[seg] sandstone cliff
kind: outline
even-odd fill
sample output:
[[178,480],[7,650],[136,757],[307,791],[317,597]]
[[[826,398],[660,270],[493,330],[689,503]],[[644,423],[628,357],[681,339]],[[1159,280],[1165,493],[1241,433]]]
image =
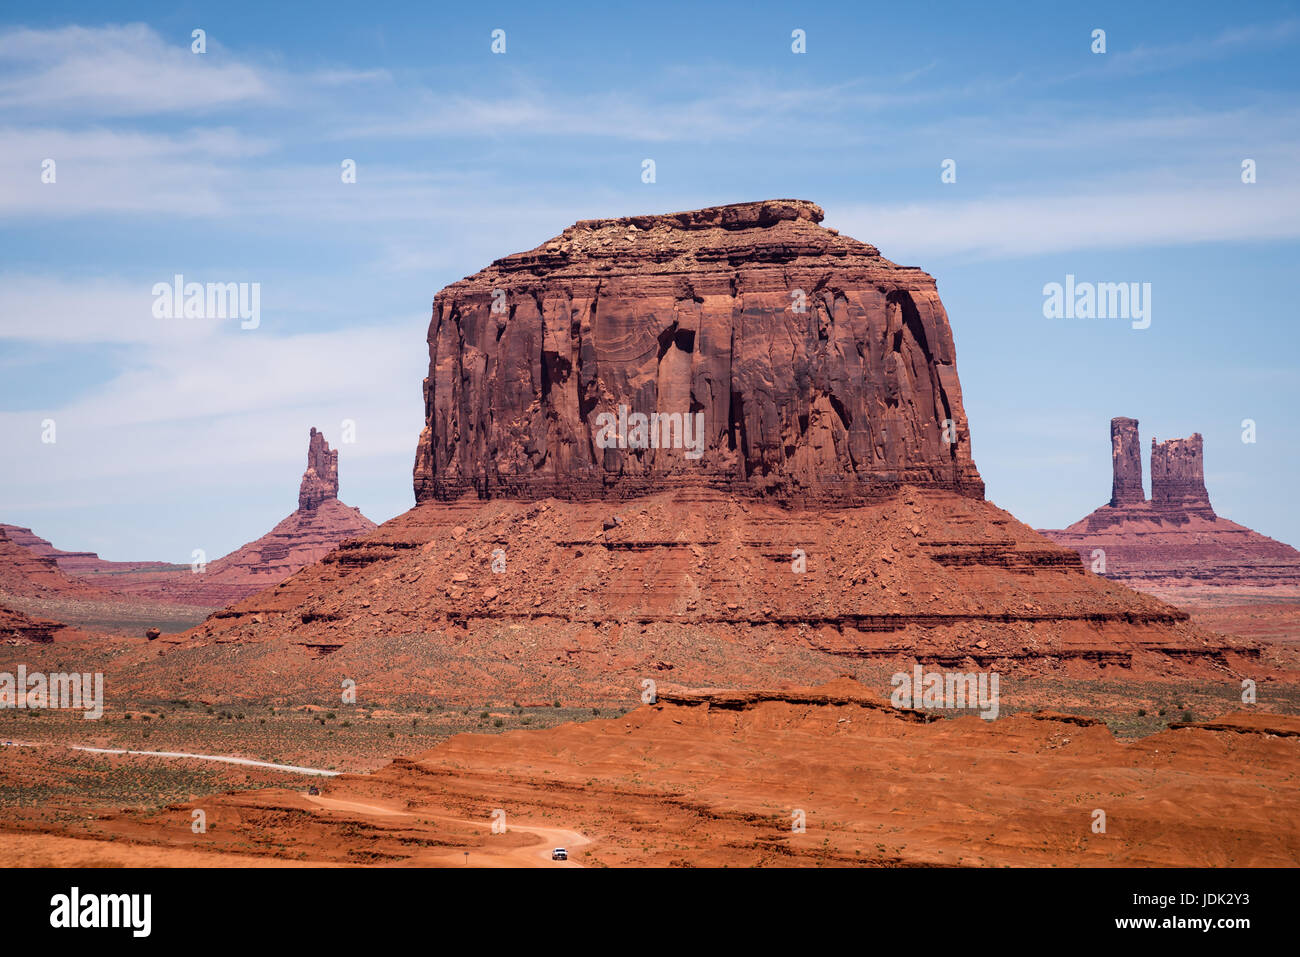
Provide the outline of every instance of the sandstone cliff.
[[[930,275],[889,262],[873,247],[820,226],[822,208],[802,200],[773,200],[667,214],[579,222],[534,250],[507,256],[436,295],[428,334],[429,372],[424,384],[425,422],[413,470],[416,501],[455,498],[470,490],[480,497],[622,498],[677,486],[702,486],[811,501],[876,499],[905,483],[982,497],[984,487],[973,462],[949,323]],[[602,448],[600,418],[624,420],[636,415],[669,417],[689,428],[700,422],[698,458],[673,438],[672,424],[653,427],[650,448],[633,440]]]

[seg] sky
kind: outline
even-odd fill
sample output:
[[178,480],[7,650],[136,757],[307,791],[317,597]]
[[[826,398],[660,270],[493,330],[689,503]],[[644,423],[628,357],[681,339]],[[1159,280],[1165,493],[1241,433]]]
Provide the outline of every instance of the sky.
[[[934,276],[952,324],[974,458],[993,502],[1035,527],[1065,527],[1110,498],[1109,418],[1139,418],[1146,469],[1149,440],[1203,433],[1207,487],[1218,514],[1299,546],[1295,279],[1300,240],[1300,19],[1296,4],[810,4],[273,4],[225,2],[4,5],[0,18],[0,521],[29,526],[59,546],[118,560],[189,561],[194,548],[219,556],[261,535],[294,509],[311,426],[340,450],[340,498],[380,522],[409,509],[431,300],[439,289],[506,254],[535,247],[576,221],[790,196],[820,203],[830,225]],[[258,283],[261,320],[157,318],[154,287],[179,273],[188,281]],[[1124,318],[1046,318],[1044,286],[1074,280],[1150,284],[1150,326]],[[654,159],[655,182],[643,182],[643,160]]]

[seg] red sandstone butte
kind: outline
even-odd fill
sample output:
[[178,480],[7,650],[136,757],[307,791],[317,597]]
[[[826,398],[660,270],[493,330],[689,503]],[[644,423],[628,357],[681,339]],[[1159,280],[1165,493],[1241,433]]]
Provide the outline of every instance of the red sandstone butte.
[[[1113,668],[1152,671],[1243,668],[1259,656],[1259,647],[1198,631],[1185,612],[1085,571],[1075,551],[1055,545],[984,499],[960,398],[951,331],[930,276],[883,260],[873,247],[820,227],[821,208],[802,201],[777,200],[667,215],[581,222],[538,249],[506,258],[437,294],[428,340],[431,362],[415,470],[416,507],[187,633],[194,645],[222,646],[226,672],[287,687],[318,683],[315,656],[334,656],[371,688],[422,690],[452,699],[497,694],[616,697],[649,673],[681,686],[826,679],[842,672],[845,660],[966,662],[1033,673]],[[678,449],[594,449],[595,416],[624,404],[644,413],[700,410],[707,424],[704,456],[693,462]],[[177,657],[137,680],[163,695]],[[261,643],[297,646],[287,654],[267,653]],[[802,291],[808,311],[790,308]]]
[[[815,500],[874,500],[905,484],[983,497],[983,484],[972,460],[949,322],[929,274],[885,260],[875,247],[822,227],[823,209],[803,200],[768,200],[662,215],[580,221],[535,249],[502,258],[436,295],[427,338],[430,360],[424,385],[425,421],[414,468],[415,500],[451,499],[471,490],[481,497],[624,498],[684,485]],[[599,448],[595,438],[601,413],[617,416],[621,406],[640,415],[702,413],[705,438],[702,458],[692,460],[679,448]]]
[[1215,515],[1204,482],[1202,435],[1151,443],[1151,500],[1143,495],[1137,419],[1116,418],[1111,421],[1113,476],[1112,501],[1064,530],[1041,530],[1047,538],[1078,551],[1085,563],[1107,577],[1174,602],[1187,605],[1259,598],[1293,598],[1300,595],[1300,551]]

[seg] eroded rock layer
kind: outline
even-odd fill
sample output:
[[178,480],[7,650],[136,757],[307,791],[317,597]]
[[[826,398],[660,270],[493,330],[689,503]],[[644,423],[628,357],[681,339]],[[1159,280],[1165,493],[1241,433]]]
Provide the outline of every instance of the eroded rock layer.
[[[437,294],[428,333],[429,373],[424,383],[425,421],[414,468],[415,500],[450,499],[472,491],[482,497],[625,498],[680,486],[704,486],[806,501],[876,499],[903,484],[946,489],[980,499],[984,488],[971,456],[950,325],[930,275],[883,259],[876,248],[820,226],[822,208],[802,200],[772,200],[669,214],[579,222],[534,250],[505,257]],[[602,422],[617,421],[618,442],[602,439]],[[661,417],[638,437],[635,416]]]

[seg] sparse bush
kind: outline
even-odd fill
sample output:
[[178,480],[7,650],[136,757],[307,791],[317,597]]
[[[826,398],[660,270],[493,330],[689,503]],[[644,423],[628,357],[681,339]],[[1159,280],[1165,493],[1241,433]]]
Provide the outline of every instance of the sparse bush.
[[504,720],[499,717],[494,719],[493,723],[495,727],[499,728],[504,725]]

